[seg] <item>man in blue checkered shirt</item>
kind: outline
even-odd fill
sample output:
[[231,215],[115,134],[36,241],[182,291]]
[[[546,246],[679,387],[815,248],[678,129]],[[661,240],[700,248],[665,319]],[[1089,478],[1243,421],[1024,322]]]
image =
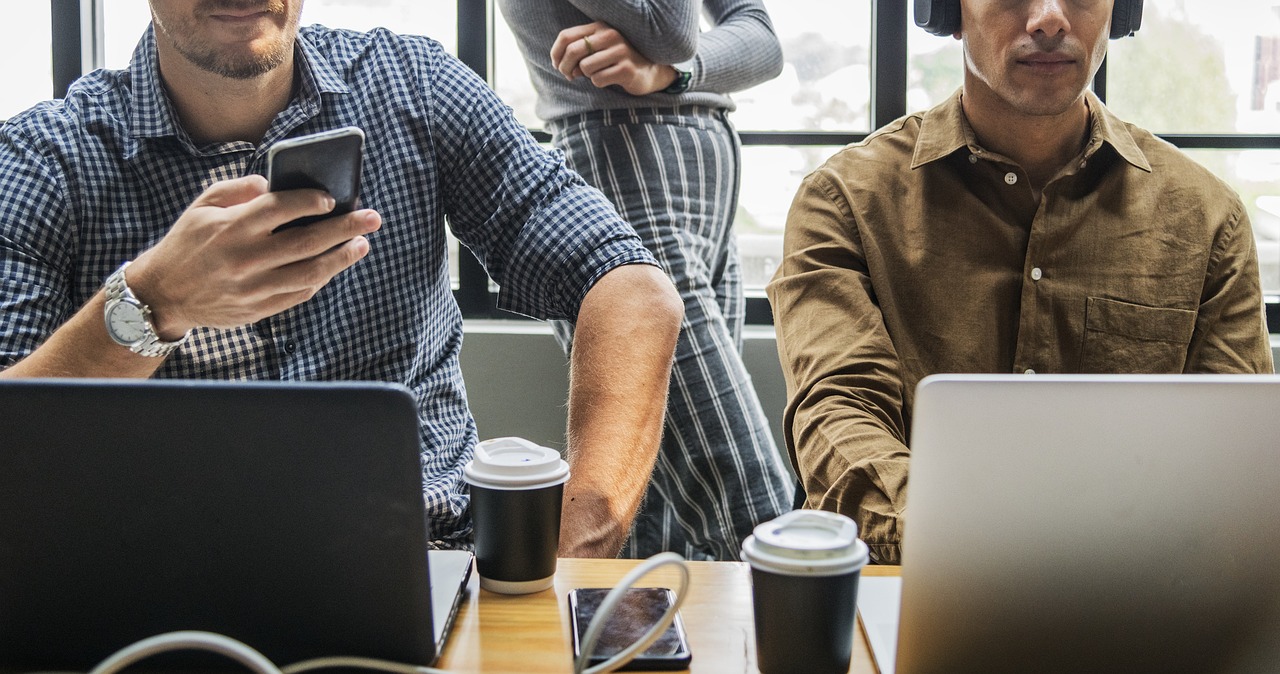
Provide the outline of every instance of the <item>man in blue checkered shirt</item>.
[[[572,477],[566,489],[560,552],[565,556],[612,556],[617,554],[648,480],[659,443],[669,368],[681,314],[680,299],[635,234],[598,192],[537,145],[481,80],[427,38],[297,27],[302,0],[151,0],[154,21],[125,71],[96,71],[76,81],[64,100],[41,104],[4,124],[0,139],[0,377],[59,376],[391,381],[407,385],[419,399],[424,488],[433,539],[464,546],[471,530],[459,478],[477,439],[458,365],[462,319],[451,294],[445,223],[477,255],[500,286],[502,307],[540,318],[577,319],[579,334],[571,365],[569,447]],[[302,216],[328,213],[334,200],[319,190],[268,193],[263,174],[267,149],[278,140],[350,125],[366,132],[362,210],[272,234],[275,227]],[[122,422],[147,430],[147,409]]]

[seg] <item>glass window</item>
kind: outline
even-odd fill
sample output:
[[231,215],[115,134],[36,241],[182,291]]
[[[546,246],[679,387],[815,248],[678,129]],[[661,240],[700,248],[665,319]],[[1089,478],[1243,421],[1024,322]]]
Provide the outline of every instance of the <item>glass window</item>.
[[949,36],[944,37],[931,35],[911,23],[908,32],[908,63],[907,112],[913,112],[927,110],[943,102],[962,86],[963,80],[963,60],[962,43]]
[[5,23],[0,29],[0,62],[7,64],[3,87],[0,87],[0,120],[6,119],[42,101],[48,100],[53,96],[51,2],[36,2],[7,3],[5,9]]
[[[536,95],[525,63],[514,36],[502,12],[495,7],[493,87],[502,100],[513,108],[516,119],[530,129],[541,129],[545,124],[535,115]],[[548,61],[550,45],[548,45]]]
[[335,28],[345,28],[357,30],[369,30],[376,27],[384,27],[400,34],[425,35],[437,40],[452,54],[457,54],[457,0],[306,0],[301,20],[303,26],[316,23]]
[[148,2],[114,0],[105,4],[103,10],[103,67],[114,69],[122,69],[127,68],[133,52],[151,19]]
[[1107,79],[1107,103],[1120,117],[1157,133],[1280,133],[1280,0],[1218,0],[1214,2],[1186,2],[1182,0],[1146,0],[1141,30],[1133,37],[1111,43]]
[[823,163],[840,148],[836,146],[775,146],[755,145],[742,148],[742,176],[738,207],[734,223],[740,253],[744,290],[750,296],[763,296],[764,287],[772,277],[781,260],[783,235],[788,211],[802,179]]
[[[385,27],[398,33],[424,35],[437,39],[450,53],[457,54],[457,0],[307,0],[300,21],[303,25],[317,23],[336,28],[366,30],[376,27]],[[126,68],[139,39],[150,20],[149,4],[138,0],[126,2],[116,0],[106,5],[104,11],[104,67],[117,69]]]
[[779,77],[733,96],[739,108],[733,117],[736,127],[746,131],[830,131],[861,132],[870,131],[871,76],[870,71],[871,22],[870,0],[789,0],[768,3],[768,10],[784,53],[785,65]]

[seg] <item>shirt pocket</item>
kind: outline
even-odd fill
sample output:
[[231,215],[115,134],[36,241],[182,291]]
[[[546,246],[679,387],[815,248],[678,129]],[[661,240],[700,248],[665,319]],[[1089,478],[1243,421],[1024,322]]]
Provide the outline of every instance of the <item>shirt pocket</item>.
[[1158,308],[1089,296],[1086,307],[1085,326],[1079,371],[1086,373],[1179,373],[1183,371],[1197,315],[1194,311],[1170,308]]

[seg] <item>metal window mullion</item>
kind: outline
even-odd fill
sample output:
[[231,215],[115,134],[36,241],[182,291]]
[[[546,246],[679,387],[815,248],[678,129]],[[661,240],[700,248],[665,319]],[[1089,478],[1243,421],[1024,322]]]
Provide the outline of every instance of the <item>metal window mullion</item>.
[[[492,82],[491,74],[492,54],[492,0],[457,0],[458,58],[488,82]],[[478,317],[491,315],[495,310],[495,302],[489,291],[489,278],[487,272],[470,250],[459,244],[459,286],[455,298],[464,316]]]
[[908,3],[901,0],[874,0],[872,7],[872,33],[871,66],[872,71],[871,114],[871,130],[879,128],[906,114]]

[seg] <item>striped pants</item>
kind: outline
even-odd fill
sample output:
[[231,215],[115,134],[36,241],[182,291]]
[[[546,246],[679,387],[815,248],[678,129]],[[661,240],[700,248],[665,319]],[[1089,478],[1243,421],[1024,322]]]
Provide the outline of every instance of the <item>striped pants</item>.
[[[662,446],[653,477],[622,555],[640,558],[671,549],[691,559],[737,560],[741,542],[757,524],[790,510],[793,491],[741,357],[744,305],[736,243],[732,228],[737,202],[740,157],[737,137],[724,111],[695,107],[598,111],[551,121],[554,144],[566,153],[568,164],[610,199],[667,271],[683,299],[685,314],[672,373]],[[557,322],[554,331],[567,351],[572,341],[572,324]]]

